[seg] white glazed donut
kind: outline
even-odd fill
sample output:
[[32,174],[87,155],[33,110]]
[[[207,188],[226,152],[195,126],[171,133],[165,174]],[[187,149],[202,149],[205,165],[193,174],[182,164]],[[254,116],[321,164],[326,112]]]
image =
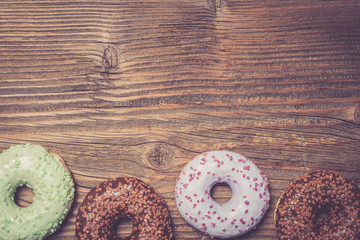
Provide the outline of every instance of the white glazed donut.
[[[204,153],[196,157],[189,163],[185,167],[177,180],[175,192],[176,203],[180,213],[185,220],[194,227],[210,236],[224,239],[242,235],[255,227],[263,217],[269,206],[270,197],[267,178],[255,164],[240,154],[228,151],[222,150]],[[232,191],[232,198],[227,202],[222,204],[215,201],[210,194],[212,187],[218,183],[225,183],[229,185]]]

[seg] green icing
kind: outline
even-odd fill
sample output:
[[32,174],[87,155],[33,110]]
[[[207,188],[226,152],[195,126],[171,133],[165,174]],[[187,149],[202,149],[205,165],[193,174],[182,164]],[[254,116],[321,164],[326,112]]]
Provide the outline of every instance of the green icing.
[[[6,150],[0,155],[0,239],[41,239],[50,234],[56,231],[70,208],[74,195],[74,184],[72,178],[57,157],[47,152],[42,146],[26,144],[13,146]],[[26,185],[33,189],[34,194],[33,203],[24,209],[16,205],[14,201],[14,193],[17,187],[22,185]]]

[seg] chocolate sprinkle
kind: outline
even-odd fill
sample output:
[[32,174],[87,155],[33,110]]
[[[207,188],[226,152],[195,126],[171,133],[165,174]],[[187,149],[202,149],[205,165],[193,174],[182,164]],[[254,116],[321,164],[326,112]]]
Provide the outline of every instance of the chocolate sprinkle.
[[[76,233],[77,239],[85,240],[92,239],[101,239],[105,240],[118,239],[160,239],[169,240],[173,238],[171,226],[171,220],[169,212],[162,198],[156,193],[154,189],[137,178],[129,177],[120,177],[105,181],[94,188],[88,193],[80,207],[76,219]],[[133,224],[133,231],[131,235],[125,238],[119,238],[116,233],[116,223],[123,217],[129,218]]]
[[[302,176],[288,186],[279,200],[275,212],[275,224],[279,239],[283,240],[288,239],[345,239],[349,240],[354,239],[360,239],[360,191],[357,185],[348,178],[336,172],[332,171],[320,170]],[[319,222],[316,219],[318,212],[326,210],[327,214],[323,220]]]

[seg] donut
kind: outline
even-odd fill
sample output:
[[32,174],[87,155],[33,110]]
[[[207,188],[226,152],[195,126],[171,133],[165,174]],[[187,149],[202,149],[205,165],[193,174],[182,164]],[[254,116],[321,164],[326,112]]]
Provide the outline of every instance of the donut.
[[[85,198],[80,207],[76,219],[76,237],[81,240],[98,239],[108,240],[117,239],[162,239],[167,240],[172,239],[173,235],[171,225],[171,220],[169,212],[162,198],[156,193],[154,189],[139,179],[132,177],[120,177],[111,179],[101,183],[90,191]],[[125,238],[119,238],[116,233],[116,226],[121,218],[129,218],[133,225],[133,230],[131,235]]]
[[[0,239],[42,239],[53,233],[59,228],[67,214],[72,204],[74,196],[74,183],[72,177],[64,163],[57,155],[51,154],[44,148],[38,145],[22,144],[11,147],[0,154]],[[14,201],[14,195],[18,187],[24,185],[32,189],[34,193],[32,204],[26,207],[20,207]]]
[[[269,206],[270,197],[267,178],[257,166],[245,157],[237,153],[224,150],[218,151],[211,151],[198,156],[185,166],[177,180],[175,191],[175,198],[178,209],[182,217],[191,225],[201,231],[213,237],[225,239],[242,235],[254,228],[260,221],[263,217]],[[231,199],[225,203],[219,203],[211,197],[211,188],[218,183],[224,183],[231,187],[232,193]]]
[[[287,187],[278,201],[274,214],[276,231],[280,240],[291,239],[345,239],[349,240],[354,239],[360,239],[360,192],[358,186],[348,178],[334,171],[322,170],[318,170],[301,176]],[[321,221],[317,217],[319,212],[327,213]]]

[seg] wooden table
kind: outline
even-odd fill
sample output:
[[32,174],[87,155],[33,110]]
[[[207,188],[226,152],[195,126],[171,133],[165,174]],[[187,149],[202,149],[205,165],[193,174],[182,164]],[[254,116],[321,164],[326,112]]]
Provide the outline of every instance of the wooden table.
[[[275,204],[285,187],[300,175],[316,169],[338,170],[360,185],[360,2],[347,0],[339,1],[272,1],[188,0],[168,1],[156,0],[142,1],[124,0],[72,1],[34,0],[14,1],[4,0],[0,2],[0,142],[1,151],[12,145],[29,142],[39,144],[60,155],[70,167],[76,183],[76,197],[70,215],[60,230],[48,239],[74,239],[75,231],[74,224],[79,205],[91,188],[110,177],[127,176],[137,177],[149,184],[165,199],[172,216],[175,239],[210,239],[184,222],[177,210],[173,194],[176,179],[185,164],[200,153],[217,149],[225,149],[239,152],[254,161],[269,176],[272,199],[270,208],[259,227],[240,239],[276,239],[273,216]],[[220,187],[213,195],[221,200],[230,196],[228,189]],[[130,224],[124,224],[119,227],[122,234],[131,234]]]

